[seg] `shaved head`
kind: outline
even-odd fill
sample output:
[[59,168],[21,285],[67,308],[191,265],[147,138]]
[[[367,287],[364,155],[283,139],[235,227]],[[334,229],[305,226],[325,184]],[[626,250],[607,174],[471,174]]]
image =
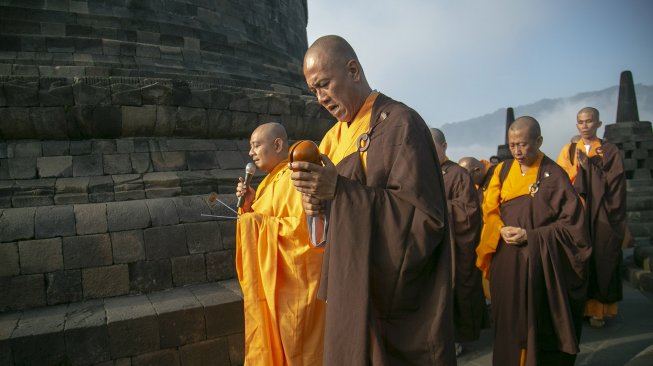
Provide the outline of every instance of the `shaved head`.
[[318,55],[323,58],[329,63],[340,62],[345,63],[350,60],[354,60],[358,62],[358,58],[355,52],[349,43],[342,37],[335,35],[327,35],[319,38],[309,47],[305,55],[305,61],[309,56],[314,57]]
[[529,138],[536,139],[541,136],[541,131],[540,126],[538,122],[535,118],[528,116],[523,116],[518,118],[510,125],[509,130],[514,132],[522,130],[527,130]]
[[258,170],[269,173],[288,156],[288,148],[289,150],[287,135],[285,128],[280,124],[275,122],[261,124],[253,131],[250,140],[250,149],[249,154]]
[[284,127],[280,123],[274,122],[269,122],[259,126],[253,131],[252,135],[257,134],[260,138],[268,139],[272,141],[278,138],[282,140],[287,150],[288,147],[288,139],[286,131]]
[[598,121],[600,121],[599,111],[595,108],[591,107],[585,107],[581,109],[577,114],[578,115],[585,113],[593,115],[593,120]]
[[436,143],[441,144],[445,143],[446,141],[445,137],[443,133],[440,129],[436,128],[430,128],[431,135],[433,139]]
[[484,178],[487,171],[487,166],[477,159],[473,157],[464,157],[459,160],[458,164],[462,167],[467,170],[472,177],[473,182],[479,187],[482,183]]

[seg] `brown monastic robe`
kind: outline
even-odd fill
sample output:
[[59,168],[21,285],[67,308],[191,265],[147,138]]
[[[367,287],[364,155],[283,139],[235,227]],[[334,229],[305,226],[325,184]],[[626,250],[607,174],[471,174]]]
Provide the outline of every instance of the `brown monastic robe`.
[[[617,146],[611,143],[596,139],[593,143],[589,154],[587,167],[580,166],[576,161],[571,162],[569,158],[569,144],[563,148],[563,152],[567,152],[566,156],[561,152],[558,163],[567,170],[573,182],[574,187],[585,201],[587,210],[588,224],[593,247],[593,255],[590,265],[590,276],[588,292],[588,299],[595,299],[605,304],[615,303],[622,300],[622,282],[620,274],[620,267],[622,260],[622,245],[626,229],[626,180],[624,170],[623,159]],[[579,154],[585,155],[581,139],[576,148]]]
[[356,152],[345,157],[337,166],[339,175],[334,199],[331,203],[329,227],[319,297],[327,301],[325,336],[325,365],[455,365],[451,300],[451,258],[442,178],[434,145],[427,125],[415,111],[381,94],[374,103],[371,115],[371,129],[367,145],[367,175],[363,169],[360,154]]
[[[492,297],[492,306],[495,328],[494,365],[519,365],[525,348],[525,365],[573,365],[577,353],[582,325],[582,314],[587,288],[587,266],[591,253],[591,248],[582,205],[566,174],[556,163],[544,156],[541,161],[531,194],[513,194],[514,198],[508,200],[502,199],[501,187],[512,179],[500,164],[490,183],[483,209],[486,223],[478,251],[480,268],[488,268],[485,261],[490,260],[489,275]],[[499,229],[488,223],[491,201],[496,199],[499,203],[500,217],[504,225],[524,228],[527,232],[527,242],[522,245],[507,245],[498,235],[498,244],[483,240],[497,235],[485,231]],[[512,164],[511,169],[519,169],[518,164],[511,159],[501,164]],[[495,252],[489,254],[492,245],[496,245]],[[511,176],[521,178],[519,172]]]
[[454,323],[457,342],[469,342],[479,338],[481,326],[484,320],[485,308],[485,301],[482,288],[481,273],[475,265],[476,259],[475,249],[479,242],[482,226],[482,214],[477,194],[471,177],[466,170],[450,160],[446,160],[442,165],[442,170],[449,217],[454,269]]

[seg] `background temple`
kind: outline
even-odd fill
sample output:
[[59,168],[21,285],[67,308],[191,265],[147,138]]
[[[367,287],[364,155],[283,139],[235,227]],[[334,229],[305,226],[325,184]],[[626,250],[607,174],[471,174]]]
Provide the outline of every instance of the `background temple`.
[[210,207],[206,199],[210,192],[228,193],[220,198],[235,206],[232,193],[248,159],[250,132],[261,122],[278,121],[286,127],[291,139],[306,138],[319,139],[334,121],[307,93],[301,70],[306,41],[307,8],[305,0],[181,0],[110,0],[0,1],[0,365],[112,364],[242,364],[243,347],[242,305],[233,265],[235,222],[200,216],[206,214],[234,215],[220,206]]

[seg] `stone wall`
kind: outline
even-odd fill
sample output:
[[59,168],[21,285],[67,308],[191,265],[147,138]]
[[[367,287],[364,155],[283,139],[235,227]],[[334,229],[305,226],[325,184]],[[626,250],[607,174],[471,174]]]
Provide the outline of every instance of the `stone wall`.
[[88,0],[1,0],[0,5],[0,75],[20,75],[45,77],[68,76],[112,76],[169,77],[187,80],[193,77],[204,80],[228,80],[243,83],[250,87],[270,89],[276,85],[304,89],[301,68],[303,54],[307,46],[306,33],[307,13],[305,0]]

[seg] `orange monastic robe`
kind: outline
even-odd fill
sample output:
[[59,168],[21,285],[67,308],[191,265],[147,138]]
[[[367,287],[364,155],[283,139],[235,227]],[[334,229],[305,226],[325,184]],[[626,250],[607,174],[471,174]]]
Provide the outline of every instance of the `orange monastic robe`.
[[321,365],[323,357],[324,303],[316,298],[324,250],[310,247],[306,220],[301,201],[301,194],[292,186],[287,160],[284,160],[262,181],[257,190],[251,212],[242,214],[237,225],[236,242],[236,269],[244,297],[245,325],[245,365],[256,366],[269,366],[289,365],[304,366]]

